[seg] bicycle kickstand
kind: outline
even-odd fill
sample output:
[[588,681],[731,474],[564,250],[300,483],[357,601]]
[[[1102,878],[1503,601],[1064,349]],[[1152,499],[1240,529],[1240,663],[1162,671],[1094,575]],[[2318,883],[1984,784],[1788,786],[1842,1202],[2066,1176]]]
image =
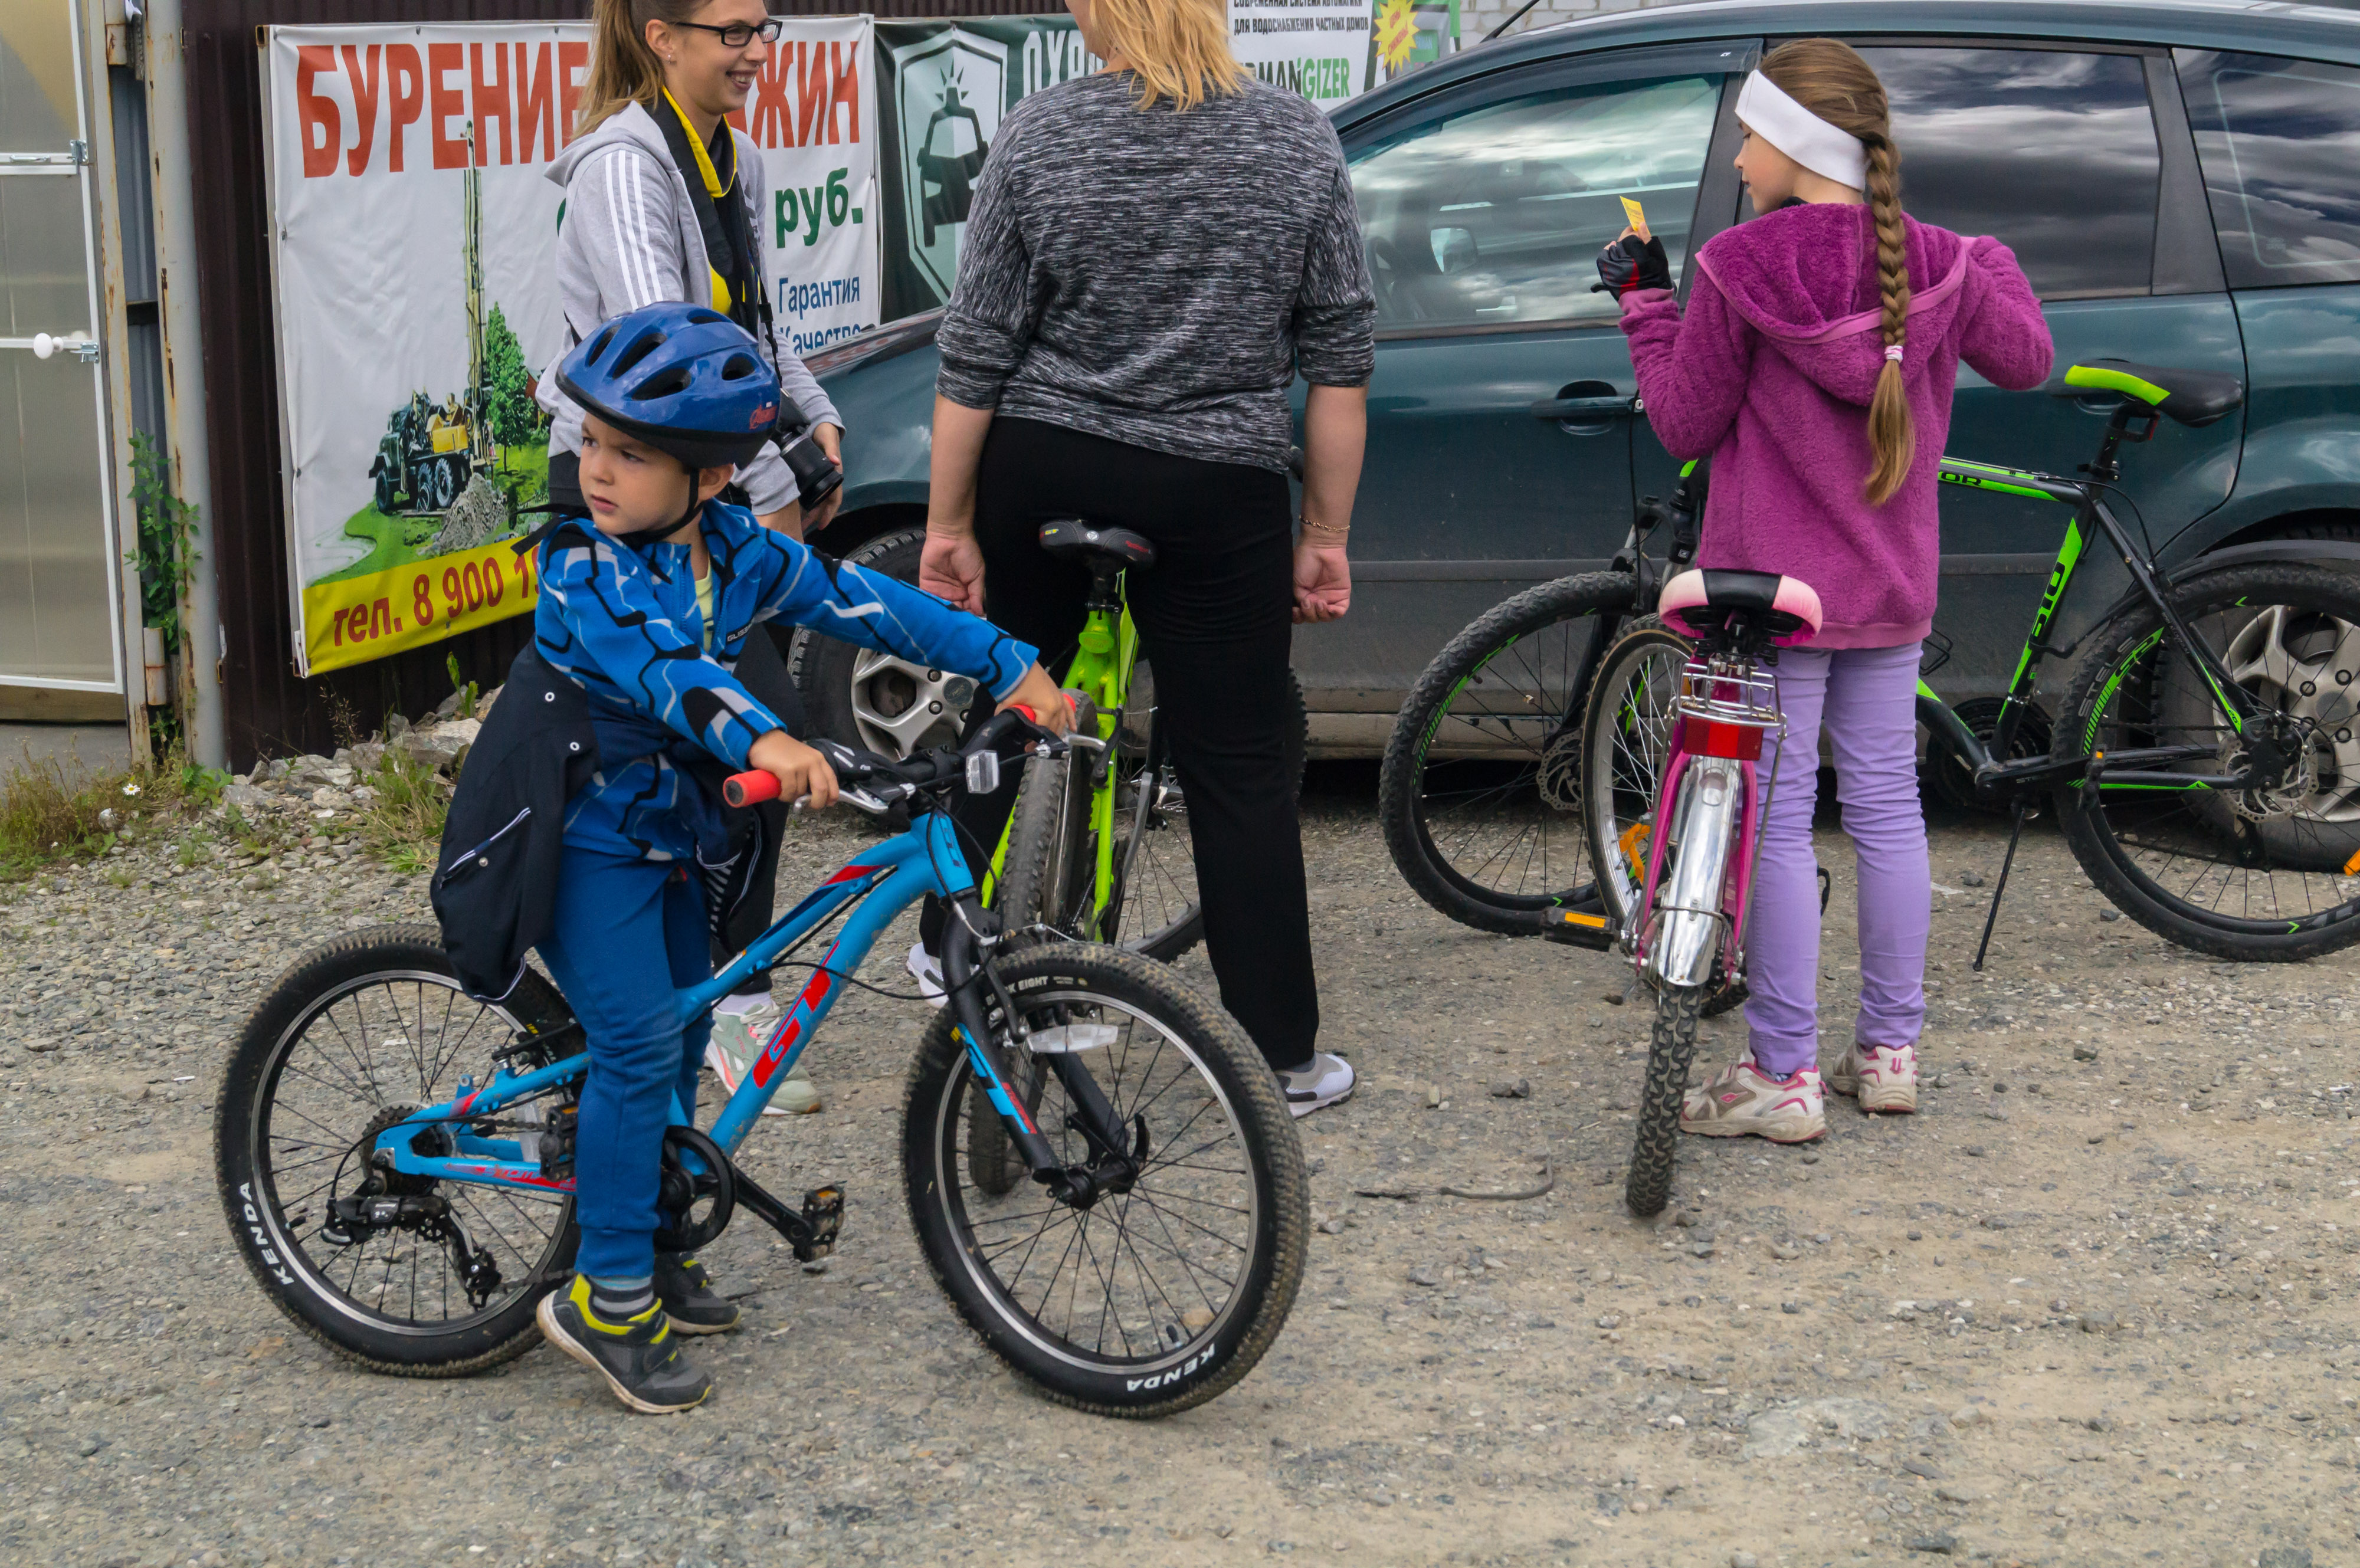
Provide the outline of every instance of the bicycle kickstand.
[[1985,925],[1972,965],[1974,973],[1983,972],[1999,907],[2009,876],[2027,813],[2027,808],[2021,802],[2015,807],[2011,834],[2000,874],[1994,887]]

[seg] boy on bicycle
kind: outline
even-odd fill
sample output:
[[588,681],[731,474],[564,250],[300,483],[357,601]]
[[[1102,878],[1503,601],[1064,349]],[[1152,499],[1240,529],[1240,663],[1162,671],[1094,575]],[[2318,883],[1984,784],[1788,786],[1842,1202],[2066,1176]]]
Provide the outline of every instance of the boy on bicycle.
[[675,302],[652,305],[610,320],[561,363],[559,384],[585,409],[580,482],[590,517],[559,523],[541,544],[535,645],[541,659],[585,691],[596,768],[565,802],[554,903],[538,949],[585,1029],[590,1062],[579,1106],[574,1168],[579,1243],[574,1280],[540,1301],[538,1322],[549,1341],[597,1372],[626,1406],[653,1414],[688,1409],[705,1398],[711,1383],[682,1356],[674,1334],[726,1332],[739,1315],[693,1258],[654,1252],[661,1139],[674,1105],[692,1117],[710,1019],[681,1023],[673,991],[710,976],[706,885],[730,859],[723,810],[697,776],[759,768],[816,810],[837,798],[828,763],[746,691],[731,673],[745,637],[774,617],[974,678],[1005,708],[1022,702],[1062,729],[1066,707],[1030,647],[902,583],[826,559],[716,497],[780,425],[780,382],[744,330],[712,310]]

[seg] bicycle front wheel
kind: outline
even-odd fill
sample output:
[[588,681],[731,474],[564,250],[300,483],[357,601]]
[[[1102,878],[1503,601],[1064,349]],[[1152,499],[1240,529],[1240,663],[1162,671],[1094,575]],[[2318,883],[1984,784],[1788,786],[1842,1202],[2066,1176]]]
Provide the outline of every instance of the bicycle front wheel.
[[[936,1014],[908,1078],[902,1148],[906,1195],[922,1249],[936,1279],[966,1322],[999,1356],[1054,1399],[1098,1413],[1139,1418],[1167,1415],[1210,1399],[1246,1376],[1277,1337],[1297,1292],[1307,1250],[1308,1198],[1300,1145],[1273,1074],[1231,1019],[1158,964],[1099,944],[1057,943],[1030,949],[994,965],[1001,988],[1023,1016],[1032,1050],[1017,1044],[1006,1013],[992,1008],[988,1026],[1019,1066],[1046,1065],[1053,1051],[1083,1069],[1141,1157],[1135,1176],[1083,1209],[1052,1197],[1029,1179],[998,1193],[968,1178],[972,1063],[947,1012]],[[1087,1164],[1098,1156],[1076,1129],[1080,1117],[1065,1076],[1043,1070],[1035,1120],[1063,1164]]]
[[[464,993],[432,927],[391,926],[356,931],[303,954],[256,1011],[233,1051],[217,1104],[215,1142],[218,1185],[234,1236],[257,1282],[303,1331],[370,1369],[414,1377],[458,1377],[500,1364],[539,1344],[533,1309],[571,1267],[576,1236],[571,1192],[488,1187],[371,1170],[366,1152],[379,1134],[421,1107],[451,1099],[463,1074],[483,1084],[520,1033],[556,1034],[573,1020],[558,993],[530,970],[500,1005],[481,1004]],[[438,1216],[337,1236],[330,1203],[360,1195],[435,1200]],[[530,1113],[530,1107],[502,1112],[504,1127]],[[571,1100],[572,1084],[549,1101]],[[581,1049],[577,1035],[558,1054]]]
[[2234,961],[2295,961],[2341,950],[2360,939],[2360,589],[2340,572],[2300,564],[2258,564],[2211,572],[2170,590],[2172,608],[2261,713],[2239,724],[2225,712],[2190,651],[2169,637],[2154,607],[2142,604],[2100,630],[2075,678],[2051,754],[2060,761],[2153,747],[2199,747],[2189,757],[2147,771],[2235,776],[2253,768],[2261,788],[2240,791],[2126,781],[2057,790],[2055,809],[2078,860],[2103,893],[2139,923],[2181,946]]
[[1582,717],[1601,655],[1634,604],[1635,583],[1629,574],[1607,572],[1569,577],[1535,586],[1498,605],[1460,632],[1424,670],[1398,716],[1383,757],[1378,810],[1388,850],[1410,887],[1437,910],[1476,930],[1508,935],[1539,935],[1554,908],[1597,909],[1580,820]]

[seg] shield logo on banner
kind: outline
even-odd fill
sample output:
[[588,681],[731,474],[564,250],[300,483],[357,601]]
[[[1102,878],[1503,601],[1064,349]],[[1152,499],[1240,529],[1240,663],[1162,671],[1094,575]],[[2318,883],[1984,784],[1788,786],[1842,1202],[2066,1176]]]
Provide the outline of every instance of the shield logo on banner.
[[973,186],[998,126],[1005,96],[1006,47],[955,28],[941,35],[891,49],[896,110],[900,126],[901,192],[907,253],[917,271],[946,299],[953,290],[959,246],[973,197]]

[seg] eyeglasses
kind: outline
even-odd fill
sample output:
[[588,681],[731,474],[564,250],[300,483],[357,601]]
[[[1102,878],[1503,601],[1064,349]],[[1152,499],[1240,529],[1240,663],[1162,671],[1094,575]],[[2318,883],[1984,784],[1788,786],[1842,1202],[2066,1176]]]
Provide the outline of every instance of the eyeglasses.
[[720,26],[685,22],[672,23],[672,26],[693,28],[716,34],[727,48],[744,49],[759,35],[766,43],[776,42],[783,31],[783,18],[770,16],[757,25],[741,22]]

